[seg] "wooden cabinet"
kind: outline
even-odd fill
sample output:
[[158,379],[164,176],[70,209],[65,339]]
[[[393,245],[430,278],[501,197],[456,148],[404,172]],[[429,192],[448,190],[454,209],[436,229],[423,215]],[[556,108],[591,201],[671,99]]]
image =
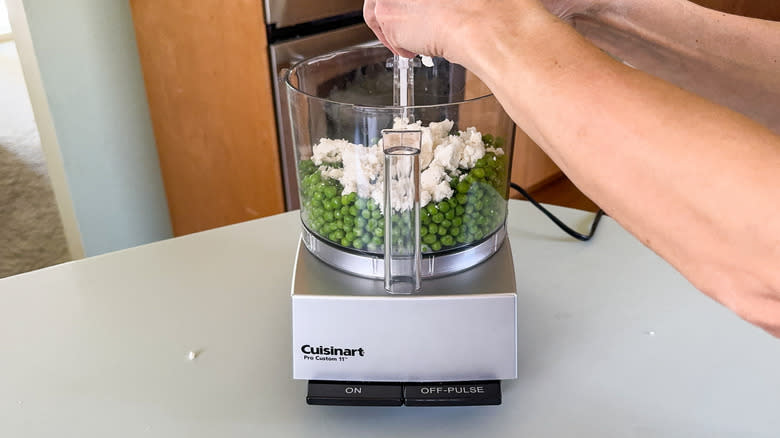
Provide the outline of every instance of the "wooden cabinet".
[[283,193],[262,1],[254,0],[232,0],[228,2],[213,0],[131,0],[136,36],[174,233],[180,235],[278,213],[284,210]]
[[[516,131],[511,177],[512,181],[518,184],[528,190],[534,190],[562,176],[562,172],[549,156],[518,127]],[[512,191],[512,196],[519,195]]]

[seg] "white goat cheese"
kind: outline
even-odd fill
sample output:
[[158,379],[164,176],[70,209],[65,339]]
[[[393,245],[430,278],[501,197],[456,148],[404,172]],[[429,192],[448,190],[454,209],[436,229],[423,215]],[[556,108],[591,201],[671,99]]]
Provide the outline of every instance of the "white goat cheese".
[[[458,169],[471,169],[488,151],[498,156],[505,154],[502,148],[485,148],[481,133],[474,127],[470,127],[456,135],[449,134],[453,127],[453,121],[446,119],[440,122],[433,122],[423,128],[421,121],[413,123],[401,118],[395,118],[392,129],[418,129],[422,131],[420,158],[420,205],[424,206],[431,202],[439,202],[452,196],[454,192],[450,185],[451,178],[458,177],[460,181],[466,176]],[[344,188],[342,194],[356,193],[359,197],[372,199],[384,210],[384,156],[381,139],[378,144],[367,147],[351,143],[342,139],[331,139],[323,138],[313,148],[312,162],[319,167],[322,177],[338,180]],[[411,199],[408,195],[408,188],[393,185],[392,203],[406,208],[411,206]],[[331,167],[335,163],[342,163],[342,168]]]

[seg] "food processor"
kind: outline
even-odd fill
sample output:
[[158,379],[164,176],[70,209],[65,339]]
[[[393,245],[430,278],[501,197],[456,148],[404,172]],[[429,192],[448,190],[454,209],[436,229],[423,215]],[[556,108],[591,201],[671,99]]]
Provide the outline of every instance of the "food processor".
[[308,404],[440,406],[501,404],[500,380],[517,378],[516,291],[513,262],[505,225],[515,125],[485,85],[462,66],[440,59],[400,58],[376,41],[305,60],[288,70],[284,78],[296,158],[302,229],[292,283],[293,378],[309,380]]

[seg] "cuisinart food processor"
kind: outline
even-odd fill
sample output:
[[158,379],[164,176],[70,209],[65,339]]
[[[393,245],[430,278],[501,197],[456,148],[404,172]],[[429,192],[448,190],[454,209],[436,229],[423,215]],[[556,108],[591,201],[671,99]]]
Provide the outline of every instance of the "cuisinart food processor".
[[309,404],[371,405],[451,405],[500,404],[500,380],[517,378],[516,295],[514,268],[505,225],[514,124],[484,84],[461,66],[436,58],[428,60],[397,58],[378,41],[302,61],[287,72],[285,81],[298,176],[302,229],[292,284],[293,378],[309,380]]

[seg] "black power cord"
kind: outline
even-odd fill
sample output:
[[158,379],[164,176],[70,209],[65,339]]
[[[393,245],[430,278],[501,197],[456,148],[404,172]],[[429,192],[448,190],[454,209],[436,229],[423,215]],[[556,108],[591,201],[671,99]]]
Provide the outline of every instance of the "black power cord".
[[582,234],[574,230],[565,224],[537,201],[525,190],[519,185],[513,182],[510,182],[510,187],[518,192],[536,207],[567,234],[576,239],[582,241],[589,241],[594,236],[599,223],[602,217],[606,213],[601,209],[599,209],[594,218],[588,234]]

